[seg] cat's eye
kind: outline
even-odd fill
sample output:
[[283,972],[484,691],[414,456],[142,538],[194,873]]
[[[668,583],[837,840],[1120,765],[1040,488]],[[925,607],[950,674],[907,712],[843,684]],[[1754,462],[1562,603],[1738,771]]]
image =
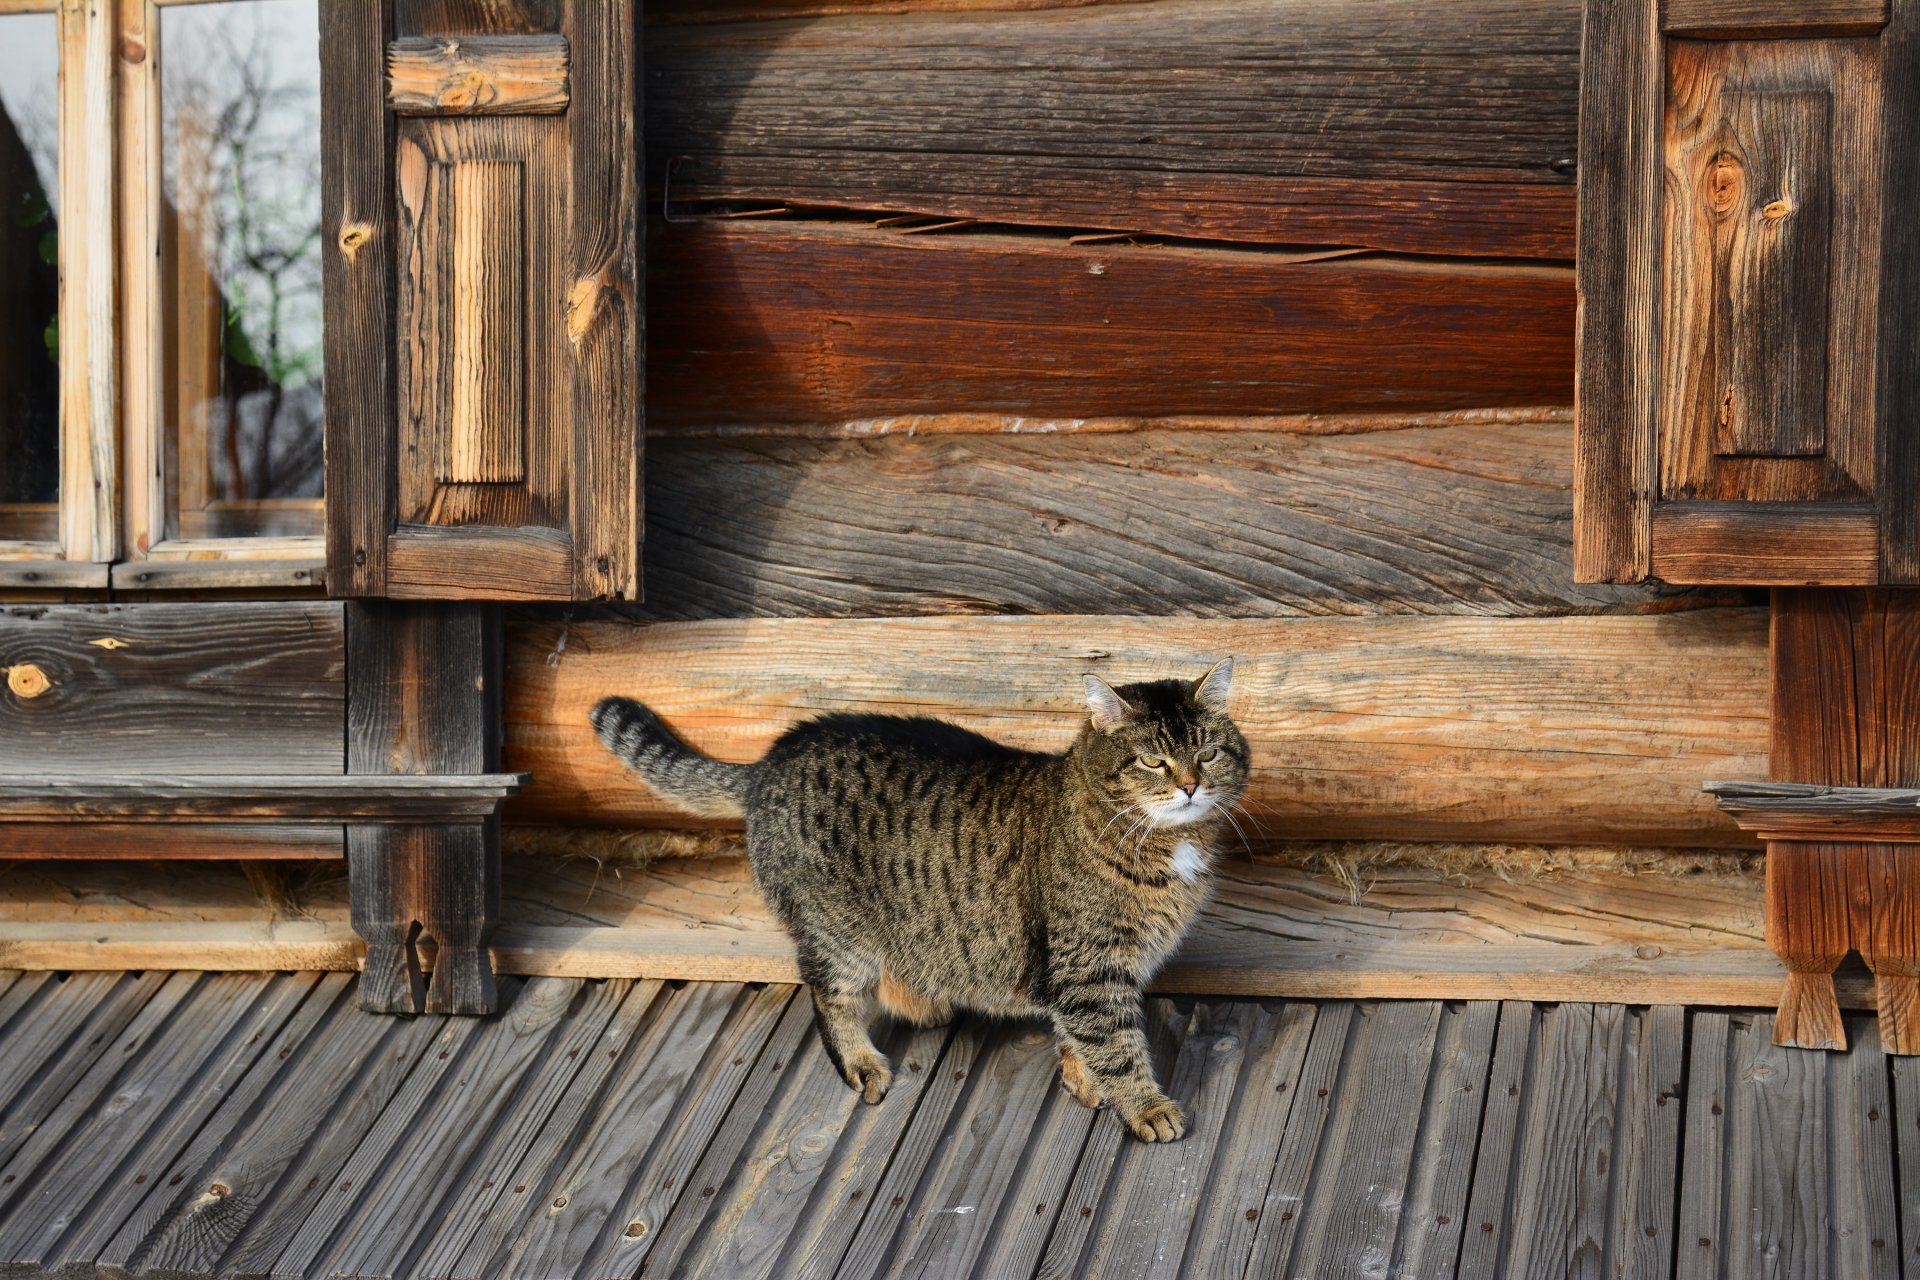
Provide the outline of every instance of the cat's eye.
[[1137,766],[1154,771],[1164,771],[1167,766],[1167,761],[1162,757],[1150,755],[1142,755],[1136,758]]
[[1221,753],[1217,748],[1207,748],[1198,753],[1196,757],[1197,762],[1201,764],[1209,764],[1218,759]]

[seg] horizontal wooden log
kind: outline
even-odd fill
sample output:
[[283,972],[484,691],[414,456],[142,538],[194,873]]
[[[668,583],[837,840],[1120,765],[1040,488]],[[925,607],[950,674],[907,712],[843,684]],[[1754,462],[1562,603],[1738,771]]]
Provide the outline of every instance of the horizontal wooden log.
[[845,223],[705,223],[656,227],[649,237],[649,424],[656,429],[748,421],[809,424],[896,414],[974,412],[1053,417],[1269,414],[1568,405],[1572,399],[1574,295],[1572,271],[1556,267],[1495,266],[1115,244],[1069,245],[1061,238],[972,235],[914,236]]
[[338,774],[343,768],[345,634],[340,605],[319,601],[290,603],[223,603],[0,607],[0,671],[35,671],[30,692],[8,677],[0,691],[0,781],[31,774],[98,774],[108,781],[129,774]]
[[1782,37],[1801,38],[1872,34],[1887,25],[1890,0],[1663,0],[1661,7],[1661,28],[1670,35],[1725,39],[1745,37]]
[[1879,523],[1873,507],[1865,504],[1669,502],[1653,507],[1652,569],[1656,577],[1672,583],[1733,583],[1784,586],[1875,584],[1879,579]]
[[750,199],[1022,223],[1293,244],[1348,244],[1418,253],[1571,258],[1580,25],[1577,0],[1458,0],[1443,7],[1407,0],[1164,0],[1025,12],[913,12],[816,17],[800,22],[660,27],[649,35],[647,129],[656,185],[669,200]]
[[158,859],[229,860],[321,859],[344,857],[344,828],[340,825],[280,825],[260,823],[237,825],[199,825],[139,823],[16,822],[0,819],[0,858],[150,860]]
[[113,778],[90,777],[13,776],[0,784],[0,822],[74,823],[98,820],[163,822],[278,823],[306,821],[392,823],[478,822],[498,813],[501,803],[528,781],[524,774],[487,774],[464,776],[364,775],[301,777],[196,777],[121,775]]
[[570,824],[690,825],[686,817],[647,793],[594,738],[586,719],[595,700],[617,692],[646,700],[695,744],[727,760],[753,761],[790,723],[831,710],[936,714],[1028,748],[1062,749],[1084,715],[1080,677],[1089,670],[1116,681],[1195,673],[1224,654],[1237,657],[1233,707],[1253,746],[1255,773],[1247,802],[1260,840],[1313,838],[1472,839],[1732,846],[1752,844],[1698,787],[1705,777],[1762,776],[1767,762],[1767,635],[1764,609],[1713,609],[1649,617],[1542,619],[1373,618],[1248,621],[1100,617],[725,621],[659,624],[522,625],[510,631],[506,739],[507,766],[535,775],[509,816]]
[[1388,613],[1522,615],[1650,611],[1728,602],[1732,595],[1574,584],[1570,574],[1573,426],[1565,414],[1532,421],[1490,421],[1345,435],[1172,430],[1143,434],[1023,434],[938,434],[855,439],[693,438],[656,441],[648,460],[648,597],[632,616],[658,619],[939,614],[1176,614],[1223,617]]

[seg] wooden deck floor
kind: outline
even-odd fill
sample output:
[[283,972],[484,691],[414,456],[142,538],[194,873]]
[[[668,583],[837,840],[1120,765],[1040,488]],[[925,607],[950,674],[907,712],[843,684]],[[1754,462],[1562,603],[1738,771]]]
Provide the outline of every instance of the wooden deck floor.
[[1764,1014],[1585,1004],[1154,1000],[1149,1011],[1172,1091],[1189,1105],[1191,1136],[1173,1146],[1143,1147],[1059,1090],[1051,1042],[1035,1026],[977,1023],[887,1036],[900,1079],[882,1106],[861,1106],[832,1073],[811,1030],[807,1001],[790,986],[559,978],[509,979],[509,1009],[495,1019],[393,1019],[359,1013],[345,973],[0,973],[0,1273],[440,1277],[929,1275],[986,1277],[1497,1276],[1870,1277],[1920,1273],[1919,1184],[1920,1082],[1920,1061],[1882,1056],[1870,1019],[1854,1019],[1847,1055],[1776,1050]]

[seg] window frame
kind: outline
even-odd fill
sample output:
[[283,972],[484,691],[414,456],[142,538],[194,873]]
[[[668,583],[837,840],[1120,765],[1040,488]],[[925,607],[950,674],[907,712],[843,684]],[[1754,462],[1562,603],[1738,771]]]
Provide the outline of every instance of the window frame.
[[111,0],[0,0],[0,15],[55,13],[58,33],[57,176],[59,211],[58,295],[60,463],[58,533],[55,541],[0,541],[0,585],[62,590],[108,587],[111,562],[118,558],[120,494],[116,293],[114,71]]

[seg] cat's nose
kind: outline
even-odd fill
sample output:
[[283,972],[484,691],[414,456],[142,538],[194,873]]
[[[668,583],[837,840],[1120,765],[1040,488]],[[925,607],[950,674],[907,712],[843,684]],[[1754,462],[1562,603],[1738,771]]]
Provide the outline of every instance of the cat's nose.
[[1190,797],[1194,795],[1198,788],[1199,784],[1196,780],[1189,782],[1182,782],[1178,784],[1180,790]]

